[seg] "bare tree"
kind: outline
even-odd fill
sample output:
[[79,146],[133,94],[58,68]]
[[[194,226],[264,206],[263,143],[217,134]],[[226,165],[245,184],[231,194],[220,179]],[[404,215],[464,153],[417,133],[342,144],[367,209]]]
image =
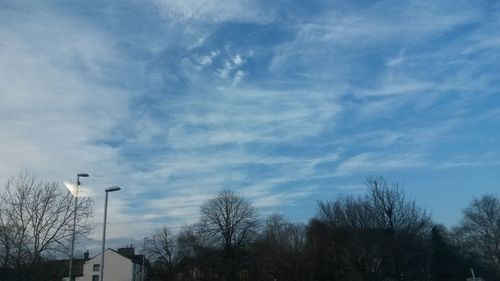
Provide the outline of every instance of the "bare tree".
[[193,259],[196,255],[197,248],[203,245],[201,236],[199,233],[199,228],[197,224],[192,225],[188,225],[183,227],[177,236],[176,243],[177,249],[176,254],[179,259]]
[[[333,275],[339,272],[347,272],[360,273],[348,277],[349,280],[379,278],[391,280],[419,280],[425,277],[427,266],[426,260],[430,254],[426,251],[426,240],[430,234],[432,223],[430,217],[425,210],[418,207],[413,200],[407,198],[404,191],[399,184],[387,183],[383,177],[367,179],[368,192],[365,196],[351,197],[341,197],[334,201],[320,202],[317,219],[328,227],[334,241],[331,247],[331,251],[340,257],[329,267],[340,268],[337,272],[328,273]],[[321,230],[321,224],[315,223],[315,227]],[[348,264],[343,262],[349,260]]]
[[[8,221],[2,213],[0,213],[0,268],[7,268],[13,266],[12,262],[13,254],[15,250],[14,229],[14,225],[12,221]],[[0,208],[0,212],[4,212],[3,208]]]
[[347,196],[338,198],[332,201],[320,202],[316,218],[309,223],[309,237],[313,252],[312,260],[316,260],[314,274],[319,274],[324,278],[330,278],[342,280],[376,280],[385,274],[382,266],[384,246],[381,237],[381,231],[376,223],[374,206],[367,196]]
[[407,198],[405,193],[400,185],[396,183],[388,184],[383,177],[377,177],[375,178],[369,178],[366,183],[368,187],[369,191],[368,197],[373,207],[374,213],[374,218],[379,227],[385,230],[388,235],[391,236],[398,234],[413,235],[420,236],[429,234],[431,229],[431,219],[429,214],[423,209],[416,206],[415,201]]
[[348,228],[364,229],[375,228],[376,224],[374,218],[374,214],[375,212],[373,206],[370,201],[365,198],[349,196],[350,197],[341,197],[336,200],[332,201],[318,202],[318,209],[317,218],[322,221],[332,226]]
[[[64,190],[56,183],[39,181],[32,175],[27,172],[23,172],[16,177],[9,179],[4,190],[0,195],[0,230],[4,230],[0,234],[1,243],[7,250],[3,263],[19,269],[23,266],[31,266],[41,262],[43,254],[53,251],[65,252],[72,233],[72,229],[74,206],[74,199],[70,192]],[[89,198],[81,198],[78,203],[77,210],[77,226],[76,230],[78,235],[85,235],[89,233],[91,228],[87,221],[92,214],[93,208],[93,201]]]
[[423,277],[428,269],[426,261],[430,255],[426,249],[425,241],[430,235],[433,224],[429,214],[423,209],[417,206],[414,200],[408,199],[400,184],[394,183],[389,184],[383,177],[378,177],[374,178],[370,178],[366,181],[369,191],[367,198],[372,205],[374,213],[374,219],[377,228],[383,230],[385,243],[384,248],[387,252],[383,254],[386,260],[385,264],[389,265],[386,271],[388,275],[396,280],[405,280],[409,278],[416,280]]
[[161,228],[156,230],[152,237],[149,241],[147,245],[147,251],[155,264],[159,266],[161,270],[165,270],[171,273],[176,263],[176,256],[175,258],[176,248],[176,239],[170,230],[166,227]]
[[467,254],[474,256],[490,266],[494,267],[498,274],[500,272],[500,203],[499,199],[490,195],[486,195],[480,198],[475,198],[471,203],[464,211],[464,216],[458,228],[455,229],[455,235],[459,238],[460,248],[466,250]]
[[205,202],[201,207],[201,216],[202,224],[207,234],[209,235],[221,244],[224,250],[229,251],[236,250],[245,245],[256,230],[258,224],[258,220],[256,210],[251,204],[231,191],[225,190],[214,197]]
[[279,247],[285,247],[288,238],[286,234],[290,223],[283,215],[279,214],[272,214],[266,218],[264,225],[263,233],[263,237],[266,241],[275,245]]
[[304,250],[306,243],[306,228],[305,224],[301,223],[293,223],[287,220],[283,215],[279,214],[272,214],[266,219],[263,231],[263,235],[262,239],[268,243],[273,245],[273,247],[279,247],[282,251],[291,252],[300,252]]
[[288,229],[289,235],[288,241],[290,249],[294,252],[302,252],[305,250],[307,243],[307,227],[305,223],[292,223]]
[[257,241],[253,244],[253,250],[256,261],[256,265],[259,269],[256,274],[260,280],[305,280],[304,275],[305,271],[304,266],[304,253],[307,238],[305,225],[301,223],[292,223],[282,215],[278,214],[271,214],[265,221],[262,233]]

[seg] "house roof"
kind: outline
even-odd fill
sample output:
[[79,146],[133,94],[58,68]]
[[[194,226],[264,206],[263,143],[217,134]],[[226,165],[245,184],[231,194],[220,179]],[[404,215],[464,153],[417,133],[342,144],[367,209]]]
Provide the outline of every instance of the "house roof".
[[124,254],[124,253],[117,250],[109,249],[122,256],[132,261],[133,263],[142,264],[143,256],[144,255],[137,255],[133,254],[133,255]]
[[[132,254],[128,253],[124,253],[123,251],[116,250],[109,248],[108,248],[104,251],[111,251],[123,257],[132,261],[133,263],[138,264],[142,264],[143,260],[143,255],[135,255],[133,251]],[[149,264],[149,262],[146,257],[145,259],[145,263],[148,264]],[[92,258],[92,259],[98,256],[100,256],[100,254],[98,254],[93,257]]]

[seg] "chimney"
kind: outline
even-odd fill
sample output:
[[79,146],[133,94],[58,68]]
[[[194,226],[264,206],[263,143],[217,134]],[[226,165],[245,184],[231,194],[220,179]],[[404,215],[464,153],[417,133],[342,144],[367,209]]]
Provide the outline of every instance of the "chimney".
[[84,260],[88,260],[89,258],[89,250],[86,250],[84,253]]

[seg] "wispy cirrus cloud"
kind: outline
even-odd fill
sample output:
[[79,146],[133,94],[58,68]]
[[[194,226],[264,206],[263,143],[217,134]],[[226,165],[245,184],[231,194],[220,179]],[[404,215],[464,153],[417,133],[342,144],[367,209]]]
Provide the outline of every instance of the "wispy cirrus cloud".
[[349,176],[358,173],[364,174],[377,173],[394,170],[411,168],[414,167],[422,166],[422,155],[401,154],[397,155],[393,154],[369,153],[363,153],[347,159],[338,166],[335,172],[336,175],[341,176]]
[[[96,145],[93,141],[106,138],[114,125],[125,117],[128,105],[126,99],[116,99],[124,93],[101,82],[107,78],[105,69],[113,64],[123,65],[125,62],[116,54],[103,33],[67,18],[39,11],[28,21],[20,21],[19,16],[15,11],[7,10],[0,31],[1,36],[8,39],[3,41],[0,57],[1,65],[1,113],[4,126],[8,126],[10,130],[2,130],[2,138],[12,144],[8,150],[3,150],[2,159],[27,163],[18,157],[27,157],[36,159],[35,169],[43,169],[50,174],[55,175],[50,169],[51,163],[81,160],[87,164],[92,161],[93,155],[98,154],[112,158],[116,157],[116,150],[109,147]],[[95,151],[89,155],[76,149]],[[64,140],[63,145],[56,146],[59,140]],[[88,83],[89,79],[95,82],[92,86]],[[95,98],[95,92],[99,92],[99,99]],[[66,153],[77,152],[70,157]],[[13,145],[22,142],[23,146]],[[10,174],[14,171],[4,171]]]
[[[305,212],[332,190],[359,189],[360,176],[383,173],[437,170],[434,162],[447,169],[467,166],[496,165],[495,156],[479,157],[489,151],[495,151],[498,92],[498,10],[462,1],[427,3],[380,1],[375,3],[295,2],[290,3],[253,1],[184,1],[156,0],[144,4],[126,0],[120,5],[102,3],[85,6],[38,4],[9,4],[0,11],[0,83],[0,124],[1,156],[9,165],[0,166],[0,176],[5,177],[27,166],[38,174],[52,179],[67,179],[76,172],[88,172],[93,177],[86,179],[97,195],[105,185],[123,185],[124,191],[114,194],[110,207],[110,236],[140,236],[162,224],[180,226],[197,220],[199,205],[222,189],[232,189],[251,200],[263,212],[287,210],[296,203]],[[468,156],[458,159],[456,147],[468,147]],[[99,223],[102,202],[98,201],[95,223]],[[126,224],[134,220],[134,230]]]
[[[110,85],[109,81],[114,79],[120,69],[136,66],[135,62],[126,60],[110,39],[110,34],[82,21],[55,12],[45,3],[27,5],[23,11],[9,6],[1,12],[0,36],[5,39],[0,44],[0,90],[1,94],[0,99],[0,136],[4,149],[0,150],[0,156],[6,164],[0,167],[0,176],[3,180],[15,175],[22,169],[28,169],[44,180],[61,182],[72,179],[78,171],[91,174],[92,184],[83,183],[89,188],[88,194],[100,195],[105,186],[120,184],[116,179],[125,177],[131,172],[129,164],[123,162],[123,156],[118,148],[107,145],[102,141],[114,138],[113,131],[123,123],[127,123],[131,98],[131,94],[121,88]],[[128,204],[120,198],[113,201],[113,206],[120,206],[116,213],[122,213]],[[98,208],[93,223],[98,224],[102,209]],[[96,196],[96,206],[102,206],[102,196]]]
[[[132,174],[135,184],[144,183],[150,187],[138,195],[144,202],[148,213],[163,217],[172,225],[179,227],[183,224],[196,221],[199,214],[199,206],[208,198],[223,189],[231,189],[243,195],[262,208],[275,209],[307,196],[311,191],[305,193],[297,188],[282,190],[277,185],[286,185],[290,181],[305,180],[307,176],[312,175],[316,164],[333,156],[315,156],[296,159],[278,155],[270,157],[265,153],[269,146],[280,146],[315,137],[333,123],[343,109],[335,101],[336,97],[324,92],[311,90],[300,90],[288,91],[240,86],[230,88],[220,87],[218,81],[207,81],[197,76],[187,76],[189,83],[197,82],[197,86],[178,97],[148,105],[147,110],[137,122],[137,132],[127,142],[120,144],[120,150],[125,156],[157,145],[160,153],[148,154],[147,163],[141,161],[135,164],[140,170]],[[216,70],[214,59],[221,59],[222,54],[209,52],[211,57],[198,63]],[[234,67],[243,65],[246,59],[239,55],[230,55],[227,59]],[[155,115],[155,111],[169,113],[163,119]],[[259,184],[255,184],[255,177],[259,177]],[[272,196],[274,204],[268,204]],[[231,73],[237,74],[236,70],[230,69]]]
[[264,2],[255,0],[232,1],[224,0],[210,0],[196,1],[190,0],[186,1],[172,0],[157,0],[155,2],[160,9],[161,13],[165,18],[183,22],[186,21],[199,21],[213,23],[240,22],[247,22],[268,23],[272,21],[275,16],[274,11],[267,9]]
[[299,91],[295,92],[273,91],[240,88],[236,91],[232,90],[222,90],[211,93],[201,102],[195,97],[179,100],[177,104],[165,106],[175,109],[181,109],[172,119],[169,128],[169,144],[176,148],[222,145],[232,145],[236,144],[285,142],[318,134],[326,123],[332,121],[341,110],[339,105],[323,102],[326,100],[335,98],[316,92]]

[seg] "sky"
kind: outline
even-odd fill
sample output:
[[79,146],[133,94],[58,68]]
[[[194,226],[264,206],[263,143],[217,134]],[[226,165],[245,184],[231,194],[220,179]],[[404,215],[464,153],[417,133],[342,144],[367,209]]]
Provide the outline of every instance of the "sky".
[[471,199],[485,194],[500,195],[500,4],[496,1],[408,1],[180,0],[117,1],[0,1],[0,190],[8,179],[26,169],[45,181],[75,181],[76,173],[89,173],[91,177],[80,180],[95,200],[94,232],[89,237],[97,242],[101,235],[104,189],[109,186],[121,185],[121,191],[110,194],[107,237],[114,241],[140,240],[165,224],[174,230],[198,220],[200,204],[224,189],[230,189],[252,203],[263,217],[271,213],[282,213],[292,221],[305,222],[315,214],[317,201],[365,193],[365,179],[382,175],[390,182],[398,182],[418,205],[428,210],[435,221],[450,226],[456,225]]

